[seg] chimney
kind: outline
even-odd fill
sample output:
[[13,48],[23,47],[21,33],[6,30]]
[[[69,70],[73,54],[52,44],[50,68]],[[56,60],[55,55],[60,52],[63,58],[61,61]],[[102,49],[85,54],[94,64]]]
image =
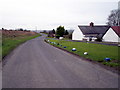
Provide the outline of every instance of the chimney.
[[93,27],[94,25],[93,21],[92,23],[91,21],[90,26]]

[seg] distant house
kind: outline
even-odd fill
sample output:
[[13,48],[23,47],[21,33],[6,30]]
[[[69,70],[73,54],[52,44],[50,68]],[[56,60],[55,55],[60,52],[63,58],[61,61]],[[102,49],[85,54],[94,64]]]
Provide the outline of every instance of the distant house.
[[120,26],[111,26],[108,31],[107,31],[103,37],[103,41],[108,42],[120,42]]
[[72,35],[72,40],[81,40],[90,41],[101,40],[104,35],[108,30],[110,27],[111,26],[104,26],[106,25],[98,26],[94,26],[94,23],[91,22],[89,26],[80,26],[80,24],[77,28],[77,30],[76,28]]
[[48,36],[49,37],[55,37],[55,34],[51,31],[49,31]]

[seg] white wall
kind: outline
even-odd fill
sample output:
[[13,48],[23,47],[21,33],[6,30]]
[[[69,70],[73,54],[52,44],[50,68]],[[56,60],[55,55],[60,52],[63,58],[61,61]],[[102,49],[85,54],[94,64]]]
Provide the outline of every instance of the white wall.
[[83,34],[79,28],[78,25],[77,27],[74,31],[72,35],[72,40],[82,40],[83,38]]
[[108,42],[120,42],[120,39],[118,35],[114,32],[112,28],[110,28],[103,37],[103,41]]

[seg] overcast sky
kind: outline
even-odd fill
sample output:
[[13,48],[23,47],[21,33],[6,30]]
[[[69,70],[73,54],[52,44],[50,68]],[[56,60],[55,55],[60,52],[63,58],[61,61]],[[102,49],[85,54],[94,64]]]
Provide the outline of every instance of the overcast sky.
[[79,25],[88,25],[91,21],[95,23],[97,25],[102,25],[106,23],[107,22],[107,18],[110,13],[111,10],[119,8],[118,7],[118,1],[120,0],[0,0],[0,28],[13,29],[19,28],[35,30],[36,26],[38,30],[47,30],[55,29],[60,25],[65,26],[66,29],[73,29]]

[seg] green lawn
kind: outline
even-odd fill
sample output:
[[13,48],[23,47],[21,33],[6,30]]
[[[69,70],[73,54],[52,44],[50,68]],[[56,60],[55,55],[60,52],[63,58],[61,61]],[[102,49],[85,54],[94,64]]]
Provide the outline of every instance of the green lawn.
[[15,48],[22,43],[24,43],[26,41],[37,37],[41,35],[39,34],[37,34],[32,36],[28,36],[14,37],[16,38],[10,37],[3,37],[2,40],[2,58],[8,54],[9,52],[10,54],[10,50],[11,51]]
[[[76,54],[85,58],[100,62],[106,65],[111,66],[119,66],[119,63],[118,62],[120,59],[118,59],[118,49],[120,49],[120,47],[115,46],[111,46],[98,44],[89,43],[79,42],[66,41],[62,40],[53,40],[49,39],[50,41],[51,42],[55,42],[60,44],[60,45],[50,44],[52,43],[49,44],[54,45],[61,48],[68,50],[70,52],[72,52]],[[105,61],[104,58],[110,58],[112,59],[108,62]],[[82,53],[87,52],[88,52],[88,55],[85,55]],[[76,48],[76,51],[72,51],[72,48]],[[64,48],[65,45],[67,48]],[[60,46],[61,44],[63,46]]]

